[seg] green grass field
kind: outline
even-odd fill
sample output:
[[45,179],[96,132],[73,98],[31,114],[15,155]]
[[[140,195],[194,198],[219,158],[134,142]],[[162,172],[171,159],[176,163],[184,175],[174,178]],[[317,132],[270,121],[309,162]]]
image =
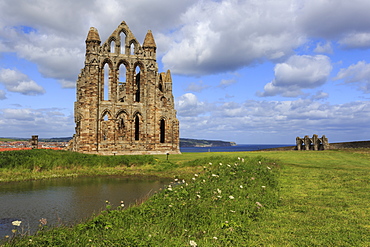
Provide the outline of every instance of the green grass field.
[[[168,188],[152,197],[141,205],[123,210],[119,208],[114,211],[107,202],[107,210],[89,221],[71,228],[64,227],[51,230],[42,230],[37,236],[26,236],[22,239],[16,238],[5,245],[12,246],[244,246],[370,246],[370,150],[366,149],[359,150],[296,151],[276,151],[233,153],[187,153],[180,155],[170,155],[168,162],[165,156],[155,156],[133,165],[119,164],[112,166],[104,165],[105,161],[96,162],[90,160],[90,175],[104,175],[115,174],[135,176],[155,176],[185,179],[185,183]],[[65,173],[71,172],[71,168],[63,168],[55,166],[40,171],[28,166],[29,174],[41,174],[46,178],[59,172],[61,176]],[[13,169],[2,167],[0,173],[10,179],[18,168]],[[73,173],[86,175],[85,164],[74,168]],[[27,178],[42,178],[32,175]]]

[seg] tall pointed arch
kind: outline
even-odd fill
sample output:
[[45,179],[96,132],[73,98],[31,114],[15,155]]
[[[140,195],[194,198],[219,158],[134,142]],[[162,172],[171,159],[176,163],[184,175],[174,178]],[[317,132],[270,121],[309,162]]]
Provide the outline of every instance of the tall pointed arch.
[[135,55],[136,53],[139,49],[139,45],[137,41],[135,40],[137,39],[134,39],[130,40],[130,41],[128,45],[129,47],[129,54],[127,55]]
[[110,41],[110,53],[116,53],[116,43],[115,39],[112,38]]
[[117,69],[118,77],[117,75],[118,80],[118,84],[126,83],[127,82],[127,78],[128,64],[126,61],[122,60],[120,60]]
[[160,143],[165,143],[166,137],[166,123],[164,118],[163,117],[160,121]]
[[110,133],[110,121],[112,118],[112,116],[109,110],[104,110],[101,115],[100,122],[100,140],[103,141],[109,141]]
[[127,35],[125,30],[121,30],[119,37],[120,35],[120,54],[126,54],[126,39]]
[[102,88],[103,92],[102,96],[102,100],[106,101],[110,99],[109,98],[110,80],[109,79],[111,71],[110,67],[108,63],[104,63],[103,68],[103,83]]
[[100,71],[99,90],[99,100],[102,101],[106,101],[111,100],[111,89],[112,91],[111,84],[112,86],[115,71],[113,67],[113,65],[112,61],[108,58],[106,58],[101,64]]
[[117,101],[120,102],[125,102],[126,100],[126,87],[128,79],[128,75],[127,71],[129,71],[128,63],[124,60],[120,60],[122,61],[119,61],[117,69]]
[[120,110],[116,115],[116,121],[117,139],[120,141],[122,141],[126,139],[126,133],[128,129],[127,124],[128,119],[128,115],[126,111],[124,110]]
[[102,113],[100,117],[100,120],[105,121],[112,119],[112,115],[110,111],[107,109],[105,109]]
[[134,117],[134,138],[136,141],[140,140],[140,129],[141,125],[140,123],[141,117],[140,113],[136,113]]
[[141,100],[141,92],[142,82],[141,84],[142,78],[142,70],[140,65],[138,63],[135,67],[134,74],[134,102],[140,102]]

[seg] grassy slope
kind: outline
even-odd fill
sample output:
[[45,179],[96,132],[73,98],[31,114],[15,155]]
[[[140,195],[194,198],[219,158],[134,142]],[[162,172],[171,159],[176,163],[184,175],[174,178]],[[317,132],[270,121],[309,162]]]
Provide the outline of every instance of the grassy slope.
[[[370,156],[368,151],[357,150],[353,152],[328,150],[319,152],[309,151],[226,153],[223,154],[235,158],[242,155],[254,158],[261,156],[276,160],[281,167],[279,180],[280,200],[277,207],[266,210],[256,220],[248,221],[248,230],[242,232],[243,238],[236,237],[239,242],[234,242],[233,246],[257,245],[264,246],[370,246],[370,232],[369,215],[370,197],[368,193],[370,189]],[[158,168],[148,165],[131,168],[133,173],[152,174],[166,174],[172,177],[176,174],[187,174],[202,171],[202,165],[204,161],[185,163],[190,160],[205,158],[211,160],[218,160],[211,157],[218,154],[212,153],[199,153],[195,154],[170,155],[170,163],[165,163],[166,156],[156,156]],[[204,246],[228,246],[231,242],[221,242],[222,238],[218,237],[219,242],[207,239],[197,241]],[[98,236],[93,234],[97,238],[95,244],[102,244],[105,235]],[[208,209],[197,211],[200,217],[209,214]],[[181,242],[185,246],[189,246],[189,242],[184,240],[184,236],[181,236]],[[141,237],[136,239],[137,243],[146,243]],[[222,191],[227,188],[230,183],[224,183]],[[207,224],[221,224],[219,219],[213,223],[207,222]],[[178,221],[188,221],[188,215]],[[167,219],[161,216],[163,221],[171,221],[171,216]],[[54,234],[68,234],[62,232]],[[213,232],[206,236],[211,237]],[[217,230],[209,228],[212,232]],[[243,205],[238,205],[242,209]]]
[[[369,221],[370,213],[370,156],[369,149],[339,150],[317,151],[285,151],[248,152],[247,156],[252,157],[259,156],[268,157],[280,161],[281,166],[280,189],[281,200],[278,208],[264,215],[263,220],[256,222],[251,231],[255,236],[252,245],[275,246],[370,246],[370,225]],[[230,153],[229,155],[237,156],[242,153]],[[212,155],[208,153],[204,155]]]
[[264,244],[291,246],[370,246],[370,226],[369,222],[370,210],[370,198],[369,194],[370,188],[370,165],[369,154],[353,153],[332,151],[324,152],[300,152],[264,153],[263,156],[278,158],[284,162],[280,181],[281,191],[281,200],[280,207],[272,211],[256,224],[253,230],[257,236],[263,236]]

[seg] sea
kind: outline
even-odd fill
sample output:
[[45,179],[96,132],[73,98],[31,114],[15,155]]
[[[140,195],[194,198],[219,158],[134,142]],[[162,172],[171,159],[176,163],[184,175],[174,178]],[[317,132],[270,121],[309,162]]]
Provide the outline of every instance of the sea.
[[288,145],[280,144],[282,145],[276,144],[239,144],[235,146],[215,147],[180,147],[180,151],[183,152],[237,152],[252,151],[256,151],[264,149],[275,148],[281,147],[294,146],[295,145]]

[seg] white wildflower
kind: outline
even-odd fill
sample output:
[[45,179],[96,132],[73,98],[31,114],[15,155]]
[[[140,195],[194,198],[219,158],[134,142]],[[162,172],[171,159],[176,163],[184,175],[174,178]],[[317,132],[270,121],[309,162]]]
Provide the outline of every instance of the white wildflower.
[[220,166],[222,166],[222,163],[219,163]]
[[244,158],[242,158],[242,162],[244,162]]
[[241,185],[238,187],[243,188],[243,186]]
[[169,205],[169,207],[172,207],[174,205]]
[[19,221],[17,220],[15,221],[14,222],[13,220],[12,225],[16,226],[20,226],[22,222],[23,221]]
[[190,241],[190,246],[195,247],[197,246],[197,243],[195,241],[191,240]]
[[267,169],[271,170],[272,169],[268,166],[267,165]]
[[198,177],[198,174],[194,174],[195,177]]
[[221,194],[222,191],[218,188],[217,189],[217,193]]
[[235,199],[234,196],[230,195],[229,198],[231,199]]
[[219,239],[215,236],[212,238],[215,240]]
[[166,190],[171,191],[173,190],[172,187],[167,187],[169,188]]
[[195,195],[199,198],[201,198],[201,196],[199,194]]
[[176,182],[179,180],[176,178],[173,180]]
[[266,186],[261,186],[263,190],[264,188],[265,190]]
[[191,179],[195,181],[197,179],[194,177]]
[[228,164],[227,166],[230,167],[232,166]]

